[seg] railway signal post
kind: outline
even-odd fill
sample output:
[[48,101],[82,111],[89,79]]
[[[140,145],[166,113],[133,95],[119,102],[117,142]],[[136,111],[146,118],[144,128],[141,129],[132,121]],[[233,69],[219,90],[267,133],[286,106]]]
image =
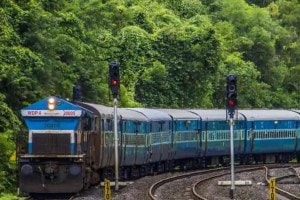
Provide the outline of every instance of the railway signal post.
[[235,180],[234,173],[234,145],[233,126],[234,122],[233,119],[235,114],[235,110],[237,106],[237,79],[236,75],[233,75],[231,74],[226,77],[227,83],[227,88],[226,86],[227,91],[226,106],[227,112],[229,116],[230,120],[229,122],[230,126],[230,143],[231,163],[231,181],[230,198],[233,199],[234,199]]
[[111,62],[109,65],[109,83],[114,100],[114,135],[115,155],[115,190],[118,191],[119,187],[119,175],[118,150],[118,140],[117,119],[117,109],[118,99],[120,87],[119,65],[117,62]]

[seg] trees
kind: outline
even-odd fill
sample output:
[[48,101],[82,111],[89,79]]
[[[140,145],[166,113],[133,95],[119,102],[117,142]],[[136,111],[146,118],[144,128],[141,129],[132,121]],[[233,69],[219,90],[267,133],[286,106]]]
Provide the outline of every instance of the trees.
[[[300,54],[298,12],[299,3],[295,0],[291,1],[265,2],[261,7],[255,6],[253,1],[234,0],[194,1],[149,1],[145,0],[103,1],[85,1],[81,0],[67,1],[18,1],[6,0],[1,2],[0,48],[1,76],[1,91],[5,96],[7,104],[17,110],[30,102],[47,95],[58,95],[71,98],[72,86],[79,81],[83,87],[84,100],[108,104],[109,100],[109,92],[107,84],[107,64],[114,60],[120,61],[123,88],[128,102],[155,105],[180,107],[185,106],[197,107],[202,106],[207,107],[222,106],[220,89],[223,85],[223,78],[226,73],[241,73],[243,66],[247,72],[249,66],[257,76],[250,78],[271,98],[275,90],[287,97],[289,102],[295,102],[297,83],[294,73],[298,68]],[[281,105],[275,98],[270,101],[263,97],[259,97],[264,103],[259,104],[241,101],[240,106],[264,106]],[[165,85],[155,94],[151,94],[148,89],[162,84],[154,73],[158,69],[165,71],[160,78],[164,79]],[[241,86],[241,93],[251,90],[258,89]],[[288,106],[298,107],[299,103],[292,103]],[[157,97],[151,97],[160,93]],[[220,97],[217,101],[214,97]]]

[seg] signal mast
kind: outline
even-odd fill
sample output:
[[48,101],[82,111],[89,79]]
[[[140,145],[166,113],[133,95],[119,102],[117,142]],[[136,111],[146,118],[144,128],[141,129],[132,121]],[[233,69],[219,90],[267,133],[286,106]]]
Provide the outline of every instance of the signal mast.
[[229,116],[230,120],[229,122],[230,126],[230,142],[231,162],[231,182],[230,195],[231,199],[234,199],[235,180],[234,175],[234,145],[233,128],[233,124],[234,124],[233,120],[237,106],[238,101],[237,100],[237,76],[231,74],[226,77],[227,83],[227,88],[226,86],[227,91],[226,100],[226,106],[227,112]]
[[111,62],[109,65],[109,83],[110,87],[114,100],[114,135],[115,155],[115,190],[118,191],[119,187],[119,168],[118,157],[119,159],[118,152],[118,139],[117,120],[117,109],[118,99],[120,88],[120,83],[119,68],[119,64],[116,62]]

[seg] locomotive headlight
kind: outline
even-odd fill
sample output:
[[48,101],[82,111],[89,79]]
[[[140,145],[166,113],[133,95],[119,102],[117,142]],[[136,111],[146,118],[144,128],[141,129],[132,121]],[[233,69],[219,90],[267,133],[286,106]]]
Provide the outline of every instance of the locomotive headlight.
[[56,107],[56,103],[57,105],[56,99],[54,97],[50,97],[48,100],[48,109],[50,110],[54,110]]
[[27,164],[26,164],[22,166],[21,169],[21,174],[25,176],[31,175],[33,173],[33,169],[31,165]]
[[74,176],[76,176],[80,174],[81,172],[81,167],[78,165],[72,165],[69,169],[69,173]]

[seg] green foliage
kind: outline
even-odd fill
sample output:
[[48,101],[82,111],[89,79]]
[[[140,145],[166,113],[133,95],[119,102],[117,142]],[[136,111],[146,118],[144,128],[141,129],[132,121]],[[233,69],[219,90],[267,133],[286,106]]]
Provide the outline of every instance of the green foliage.
[[141,73],[145,70],[154,54],[152,47],[152,38],[147,32],[140,28],[136,26],[130,26],[121,30],[118,36],[119,46],[122,52],[120,55],[121,71],[121,75],[122,83],[127,89],[127,93],[132,97],[134,96],[136,83],[140,77]]
[[15,195],[11,193],[12,194],[4,194],[0,196],[0,200],[20,200],[24,199],[24,200],[27,198],[22,198],[18,197]]
[[158,61],[154,61],[151,66],[146,69],[145,70],[141,76],[136,86],[137,90],[136,92],[136,96],[135,96],[138,101],[141,102],[150,107],[156,106],[163,107],[170,100],[168,99],[173,99],[170,95],[170,86],[168,83],[168,72],[166,68],[163,64]]
[[15,163],[11,163],[10,158],[13,154],[15,149],[14,141],[12,139],[12,135],[11,131],[6,131],[8,132],[1,132],[0,137],[0,198],[3,193],[11,192],[15,192],[16,180],[16,176],[15,171],[16,168]]
[[205,6],[202,5],[201,1],[195,0],[168,0],[170,1],[166,1],[167,7],[177,12],[179,16],[186,18],[189,18],[199,14],[203,14],[207,11],[206,10]]

